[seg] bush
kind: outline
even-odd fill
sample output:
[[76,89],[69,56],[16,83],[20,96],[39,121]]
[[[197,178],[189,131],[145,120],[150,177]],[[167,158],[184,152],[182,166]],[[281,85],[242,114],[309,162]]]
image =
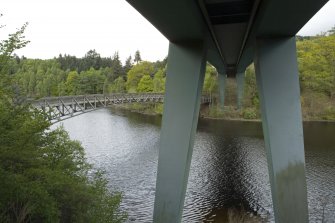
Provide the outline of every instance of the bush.
[[242,113],[244,119],[256,119],[257,117],[257,113],[254,108],[245,108]]
[[[118,209],[122,196],[118,193],[110,193],[107,188],[107,182],[102,173],[94,170],[86,160],[84,150],[79,142],[71,140],[67,132],[62,127],[55,130],[49,130],[50,123],[46,120],[46,116],[40,112],[24,105],[13,105],[8,98],[0,98],[0,216],[0,222],[118,222],[123,222],[127,216]],[[92,177],[88,176],[89,171]]]

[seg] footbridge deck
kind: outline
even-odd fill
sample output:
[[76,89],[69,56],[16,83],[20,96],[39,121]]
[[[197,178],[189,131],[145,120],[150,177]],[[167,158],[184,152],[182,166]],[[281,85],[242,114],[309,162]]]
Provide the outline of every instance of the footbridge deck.
[[[164,100],[164,94],[160,93],[118,93],[106,95],[102,94],[85,95],[69,96],[51,97],[47,97],[36,100],[29,100],[33,107],[40,109],[49,114],[49,119],[54,123],[65,119],[101,108],[106,107],[111,105],[129,103],[162,103]],[[210,97],[202,96],[201,103],[208,103],[211,101]]]

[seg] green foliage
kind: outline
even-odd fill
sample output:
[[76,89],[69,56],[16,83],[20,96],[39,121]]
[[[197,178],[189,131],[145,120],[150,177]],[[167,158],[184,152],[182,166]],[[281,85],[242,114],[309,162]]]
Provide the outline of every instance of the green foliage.
[[125,74],[127,74],[132,67],[133,66],[132,57],[130,56],[126,59],[125,64],[123,68],[124,75]]
[[148,75],[144,75],[141,79],[139,83],[138,84],[137,88],[137,92],[153,92],[154,85],[153,82],[152,78]]
[[72,71],[68,73],[67,78],[65,83],[68,95],[75,95],[79,93],[79,85],[78,87],[79,79],[79,73],[78,75],[77,71]]
[[214,67],[208,64],[207,63],[206,70],[204,84],[203,89],[203,93],[208,94],[212,94],[217,92],[218,90],[218,78],[217,73]]
[[156,103],[158,104],[155,104],[154,112],[157,114],[158,114],[162,115],[163,113],[164,108],[164,104],[160,103]]
[[307,119],[331,119],[334,117],[335,99],[335,36],[332,30],[330,30],[328,35],[323,35],[299,41],[297,41],[297,50],[299,67],[301,90],[302,108],[304,117]]
[[166,77],[166,71],[162,69],[159,69],[154,76],[153,83],[153,92],[158,92],[156,93],[163,92],[165,91],[165,84],[166,80],[165,75]]
[[[26,40],[25,41],[24,32],[28,24],[26,22],[24,25],[13,34],[9,34],[8,39],[0,41],[0,80],[1,78],[0,85],[0,95],[3,93],[7,93],[7,94],[12,91],[12,88],[14,84],[13,82],[13,78],[12,74],[13,69],[16,65],[16,61],[13,61],[13,55],[12,55],[15,49],[19,49],[24,47],[30,42]],[[0,26],[0,29],[4,27]],[[2,15],[0,15],[1,19]]]
[[52,131],[48,129],[50,124],[43,114],[26,106],[13,106],[10,101],[1,99],[0,104],[0,189],[0,222],[120,222],[126,217],[119,210],[120,194],[113,194],[106,189],[107,183],[100,172],[94,172],[92,180],[88,176],[88,172],[93,170],[86,160],[84,150],[79,142],[70,140],[68,134],[61,128]]
[[140,52],[138,49],[135,53],[134,60],[135,63],[137,64],[141,62],[142,61],[141,57]]
[[122,78],[121,76],[117,78],[110,87],[108,91],[108,93],[125,93],[126,87],[126,83],[123,77]]
[[330,96],[334,93],[335,62],[335,36],[324,36],[297,42],[297,50],[299,65],[300,79],[301,83],[302,91],[309,90],[326,94]]
[[258,118],[257,112],[255,108],[247,108],[243,109],[242,115],[244,119],[254,119]]
[[127,77],[126,88],[129,93],[137,92],[137,88],[139,83],[141,79],[144,75],[150,75],[150,76],[154,74],[154,68],[152,63],[146,61],[142,61],[144,62],[139,63],[132,67],[132,69],[128,72]]
[[100,70],[96,70],[93,68],[89,69],[91,70],[81,72],[79,76],[78,84],[78,88],[79,94],[98,94],[103,92],[103,88],[104,82],[105,79]]
[[[84,150],[79,142],[71,140],[63,128],[59,128],[55,130],[49,130],[50,124],[45,114],[23,103],[18,103],[17,99],[20,95],[17,91],[15,83],[9,72],[13,64],[11,55],[12,51],[25,45],[22,32],[17,33],[18,36],[2,42],[0,54],[2,62],[1,76],[0,81],[0,199],[0,222],[6,223],[15,222],[109,222],[119,223],[124,221],[126,217],[119,209],[121,195],[107,190],[107,182],[102,173],[93,169],[91,165],[86,161]],[[37,90],[38,80],[43,73],[46,77],[41,80],[46,82],[41,87],[45,87],[45,91],[54,92],[53,72],[48,73],[48,69],[58,69],[53,66],[44,67],[42,63],[36,60],[25,61],[39,66],[28,66],[29,70],[36,69],[35,73],[29,75],[21,84],[26,86],[26,90],[32,93]],[[21,66],[21,72],[27,67]],[[65,76],[60,75],[65,81]],[[65,85],[59,88],[65,89]],[[22,81],[20,78],[15,81]],[[10,87],[6,86],[10,82]]]

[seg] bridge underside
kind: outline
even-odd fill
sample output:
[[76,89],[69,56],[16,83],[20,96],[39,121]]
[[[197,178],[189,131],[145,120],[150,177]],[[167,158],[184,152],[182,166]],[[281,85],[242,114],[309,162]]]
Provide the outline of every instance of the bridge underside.
[[126,0],[147,19],[170,41],[167,74],[166,92],[162,126],[160,145],[154,215],[154,222],[181,222],[184,199],[187,183],[199,110],[199,100],[203,82],[206,61],[210,62],[217,70],[220,75],[219,81],[221,100],[223,105],[225,77],[237,77],[239,97],[241,97],[245,68],[254,62],[257,82],[260,98],[264,136],[265,140],[274,211],[276,222],[308,222],[308,212],[303,138],[297,61],[296,56],[295,35],[312,16],[328,1],[325,0],[181,0]]

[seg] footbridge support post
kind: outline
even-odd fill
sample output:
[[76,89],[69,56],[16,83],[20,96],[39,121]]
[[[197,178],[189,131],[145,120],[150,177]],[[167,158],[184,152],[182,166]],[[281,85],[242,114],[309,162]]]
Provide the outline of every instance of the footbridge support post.
[[205,43],[201,41],[190,43],[184,43],[180,44],[170,43],[169,48],[169,54],[167,66],[167,79],[160,141],[155,199],[154,212],[154,223],[177,223],[181,222],[183,208],[193,148],[200,106],[200,102],[206,63],[206,48]]
[[295,40],[295,37],[281,38],[273,38],[257,39],[255,47],[255,60],[256,76],[260,97],[263,128],[270,180],[275,219],[279,223],[294,222],[299,223],[308,222],[308,215],[307,194],[305,172],[305,163],[303,137],[302,117],[301,112],[299,82]]
[[225,74],[222,72],[218,72],[219,88],[219,93],[220,103],[220,107],[223,111],[224,108],[225,94],[225,86],[226,78],[226,74]]

